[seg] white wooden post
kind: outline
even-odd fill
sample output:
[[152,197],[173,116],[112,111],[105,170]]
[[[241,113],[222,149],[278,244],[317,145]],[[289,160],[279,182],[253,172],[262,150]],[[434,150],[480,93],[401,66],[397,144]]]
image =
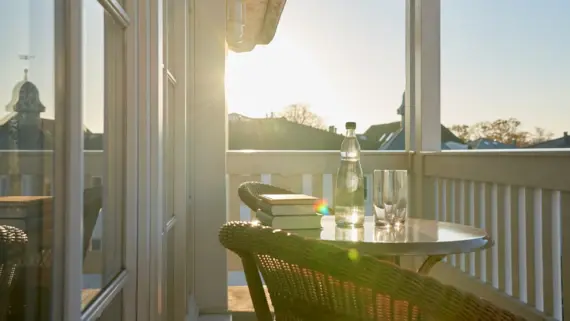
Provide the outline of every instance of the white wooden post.
[[440,72],[440,0],[407,0],[406,5],[406,77],[405,114],[406,150],[412,152],[410,166],[410,212],[412,216],[419,217],[433,218],[435,206],[434,185],[430,180],[424,180],[422,158],[419,152],[426,151],[441,151]]
[[189,152],[190,176],[189,182],[191,202],[191,233],[193,233],[195,288],[196,303],[201,311],[228,311],[227,283],[227,264],[226,251],[218,241],[218,230],[226,221],[226,161],[227,139],[227,116],[224,81],[226,46],[225,40],[226,26],[226,0],[195,0],[191,11],[190,36],[190,62],[189,95],[190,102],[189,119],[190,148]]

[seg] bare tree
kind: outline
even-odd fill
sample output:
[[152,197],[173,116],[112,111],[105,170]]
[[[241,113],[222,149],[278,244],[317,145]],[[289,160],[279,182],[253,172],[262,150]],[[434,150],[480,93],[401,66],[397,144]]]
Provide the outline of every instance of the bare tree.
[[474,140],[481,138],[497,141],[507,144],[515,144],[518,146],[524,146],[529,144],[531,134],[520,129],[521,122],[515,118],[510,118],[508,119],[500,119],[490,122],[489,121],[479,122],[472,125],[454,125],[450,128],[458,137],[465,141]]
[[455,125],[451,126],[450,130],[459,138],[463,141],[465,142],[469,141],[471,136],[470,127],[469,125],[462,124],[460,125]]
[[321,129],[324,128],[324,123],[322,117],[316,114],[311,111],[309,105],[304,104],[300,103],[297,103],[286,106],[280,116],[292,122],[293,122]]
[[550,140],[553,138],[554,134],[541,127],[535,127],[534,133],[530,135],[529,142],[531,144],[535,144]]

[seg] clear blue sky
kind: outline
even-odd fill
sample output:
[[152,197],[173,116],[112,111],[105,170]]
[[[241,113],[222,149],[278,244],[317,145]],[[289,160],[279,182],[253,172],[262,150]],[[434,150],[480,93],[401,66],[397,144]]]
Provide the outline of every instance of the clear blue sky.
[[[230,111],[260,117],[290,103],[303,102],[310,104],[315,112],[323,116],[326,122],[341,128],[346,120],[356,120],[361,131],[372,124],[398,120],[396,110],[400,103],[405,84],[405,0],[288,0],[275,40],[269,46],[261,47],[250,53],[229,55],[227,75],[228,107]],[[444,124],[469,123],[513,116],[521,120],[526,128],[532,130],[534,126],[544,127],[559,136],[570,127],[570,0],[442,0],[442,81],[441,88],[442,120]]]
[[[230,53],[228,57],[228,110],[261,117],[290,103],[306,102],[329,123],[340,127],[348,119],[357,121],[360,130],[372,124],[398,120],[396,113],[405,84],[404,45],[404,0],[288,0],[275,40],[269,46],[259,47],[252,53],[242,54]],[[559,135],[570,127],[570,0],[442,0],[442,120],[444,124],[467,123],[512,116],[520,119],[526,127],[542,126]],[[53,2],[42,0],[22,0],[18,1],[0,1],[0,60],[3,68],[0,77],[0,117],[5,114],[4,106],[10,101],[14,84],[23,78],[23,68],[30,68],[29,79],[39,87],[42,101],[47,108],[45,117],[53,117]],[[96,0],[85,0],[85,123],[92,130],[101,131],[103,127],[102,21],[103,11]],[[18,55],[27,53],[36,56],[31,62],[19,60]]]

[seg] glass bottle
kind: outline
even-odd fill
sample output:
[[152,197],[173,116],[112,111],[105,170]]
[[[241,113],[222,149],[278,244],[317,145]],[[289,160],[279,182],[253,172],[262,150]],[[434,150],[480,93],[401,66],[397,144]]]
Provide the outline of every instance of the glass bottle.
[[360,161],[360,146],[355,133],[356,126],[356,122],[346,122],[346,135],[341,145],[340,153],[341,155],[341,160],[337,175],[336,184],[336,190],[334,202],[335,220],[337,226],[344,227],[359,227],[363,226],[365,213],[364,194],[364,180],[363,173]]

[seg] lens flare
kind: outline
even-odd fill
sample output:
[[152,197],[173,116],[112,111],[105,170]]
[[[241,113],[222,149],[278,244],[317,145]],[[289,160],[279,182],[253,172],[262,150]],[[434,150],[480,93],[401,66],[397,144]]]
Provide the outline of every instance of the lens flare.
[[316,212],[323,215],[329,215],[330,213],[327,201],[323,199],[315,203],[314,207]]

